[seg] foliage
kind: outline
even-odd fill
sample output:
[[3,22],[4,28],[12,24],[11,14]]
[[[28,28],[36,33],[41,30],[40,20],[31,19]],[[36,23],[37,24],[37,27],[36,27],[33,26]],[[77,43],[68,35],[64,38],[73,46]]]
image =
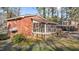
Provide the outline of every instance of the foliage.
[[[5,18],[10,18],[15,17],[20,15],[20,8],[18,7],[2,7],[0,8],[4,11],[3,12]],[[6,12],[6,13],[5,14],[5,12]]]
[[7,39],[8,37],[7,33],[0,33],[0,39]]
[[57,22],[58,17],[57,12],[57,8],[55,7],[37,7],[37,9],[39,13],[39,15],[43,16],[43,17],[48,19],[49,21],[49,19],[53,21]]
[[78,21],[79,17],[79,8],[77,7],[62,7],[61,10],[61,20],[71,20]]
[[13,43],[19,43],[25,40],[25,37],[21,34],[16,34],[15,36],[14,34],[12,41],[13,39]]
[[[46,18],[51,21],[60,22],[62,25],[62,22],[66,20],[70,20],[79,21],[79,8],[77,7],[61,7],[61,10],[57,10],[57,8],[55,7],[37,7],[37,9],[40,15],[44,17],[45,18]],[[59,17],[58,15],[60,14],[60,17],[62,19],[57,18]],[[58,13],[58,11],[59,11],[59,12]]]
[[47,17],[48,20],[54,22],[58,22],[56,23],[60,22],[57,20],[60,19],[56,16],[52,16],[54,17]]

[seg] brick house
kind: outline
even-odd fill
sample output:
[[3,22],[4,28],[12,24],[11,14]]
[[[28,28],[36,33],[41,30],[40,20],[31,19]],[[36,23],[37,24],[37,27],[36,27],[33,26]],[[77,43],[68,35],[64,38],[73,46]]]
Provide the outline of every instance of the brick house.
[[26,35],[39,34],[49,34],[55,31],[55,25],[57,25],[57,23],[51,22],[50,22],[44,18],[40,16],[34,15],[29,15],[25,16],[21,16],[8,19],[7,20],[7,26],[9,35],[11,36],[17,33]]

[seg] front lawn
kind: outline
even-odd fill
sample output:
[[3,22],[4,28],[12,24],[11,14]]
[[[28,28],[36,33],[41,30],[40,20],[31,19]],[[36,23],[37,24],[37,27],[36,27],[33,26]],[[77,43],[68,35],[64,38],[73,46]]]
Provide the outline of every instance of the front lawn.
[[13,43],[15,44],[12,46],[17,47],[19,46],[21,49],[21,51],[79,51],[79,40],[72,38],[64,38],[56,37],[52,36],[54,37],[50,37],[45,40],[41,38],[39,39],[41,40],[31,41],[35,39],[31,38],[30,40],[26,40],[19,43],[15,43],[17,44]]

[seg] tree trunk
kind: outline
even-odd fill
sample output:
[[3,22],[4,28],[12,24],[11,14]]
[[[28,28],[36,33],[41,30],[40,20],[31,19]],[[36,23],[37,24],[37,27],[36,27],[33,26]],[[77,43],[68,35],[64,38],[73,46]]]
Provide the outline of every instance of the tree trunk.
[[46,17],[45,8],[44,6],[43,8],[43,17],[45,18]]

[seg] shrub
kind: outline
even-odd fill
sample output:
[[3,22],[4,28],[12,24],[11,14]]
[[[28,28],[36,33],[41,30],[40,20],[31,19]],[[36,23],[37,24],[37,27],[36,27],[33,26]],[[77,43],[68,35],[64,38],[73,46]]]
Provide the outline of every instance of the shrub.
[[19,43],[25,40],[25,36],[24,36],[21,34],[16,34],[15,36],[14,34],[12,41],[13,39],[13,43]]
[[8,39],[8,37],[7,33],[0,33],[0,40]]

